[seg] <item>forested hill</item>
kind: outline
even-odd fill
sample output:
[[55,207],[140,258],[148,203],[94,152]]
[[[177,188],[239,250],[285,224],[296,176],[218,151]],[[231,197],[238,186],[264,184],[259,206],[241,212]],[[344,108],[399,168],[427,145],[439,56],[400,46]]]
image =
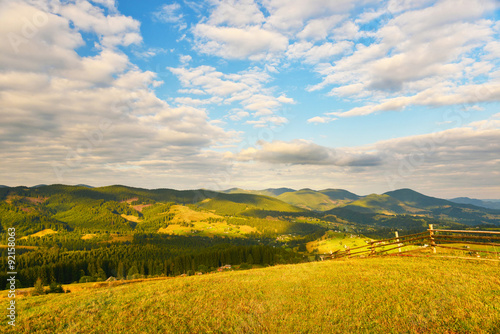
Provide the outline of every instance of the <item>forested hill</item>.
[[[6,227],[15,226],[20,237],[48,229],[59,231],[85,230],[90,231],[125,232],[130,231],[155,232],[166,228],[175,215],[172,205],[183,205],[191,210],[209,212],[214,215],[211,219],[225,220],[228,224],[245,225],[240,221],[236,221],[236,217],[250,217],[262,219],[282,216],[295,217],[304,216],[329,220],[333,222],[343,221],[351,223],[386,228],[420,228],[431,220],[437,220],[453,224],[478,225],[500,225],[500,211],[472,205],[456,203],[442,199],[426,196],[410,189],[402,189],[379,195],[360,196],[341,189],[327,189],[319,191],[304,189],[298,191],[288,188],[267,189],[260,191],[246,191],[239,189],[233,189],[224,193],[207,190],[142,189],[117,185],[95,188],[83,185],[78,186],[56,185],[42,185],[34,187],[0,187],[0,233],[4,232]],[[267,228],[281,222],[268,221]],[[232,217],[230,223],[223,217]],[[273,196],[260,195],[256,192],[269,194]]]
[[[91,188],[84,186],[51,185],[32,187],[6,187],[0,188],[0,232],[8,226],[16,226],[19,237],[30,234],[46,229],[61,230],[71,230],[77,228],[85,228],[89,230],[124,231],[130,231],[136,228],[138,220],[145,217],[141,210],[150,206],[169,203],[189,205],[194,209],[202,209],[211,210],[216,213],[236,215],[242,213],[267,211],[276,212],[303,212],[304,210],[271,197],[251,194],[227,194],[206,190],[191,190],[181,191],[170,189],[156,189],[152,190],[128,187],[118,185],[96,188]],[[141,227],[149,228],[147,224]],[[169,211],[165,207],[163,212]]]
[[[364,243],[363,238],[386,238],[398,231],[403,235],[426,230],[429,223],[443,228],[465,228],[478,226],[492,228],[500,226],[500,211],[461,204],[426,196],[408,189],[403,189],[379,195],[360,196],[341,189],[327,189],[320,191],[305,189],[297,191],[287,188],[267,189],[259,194],[238,189],[223,193],[207,190],[142,189],[117,185],[94,188],[88,186],[41,185],[34,187],[0,187],[0,238],[5,241],[7,228],[16,227],[16,263],[21,286],[31,286],[39,277],[45,285],[53,282],[98,281],[110,276],[126,277],[189,274],[216,270],[225,264],[237,265],[243,268],[306,261],[319,255],[306,249],[310,242],[322,240],[327,243],[331,235],[341,238],[350,238],[354,235]],[[0,281],[6,283],[7,262],[5,242],[3,244],[0,271]]]

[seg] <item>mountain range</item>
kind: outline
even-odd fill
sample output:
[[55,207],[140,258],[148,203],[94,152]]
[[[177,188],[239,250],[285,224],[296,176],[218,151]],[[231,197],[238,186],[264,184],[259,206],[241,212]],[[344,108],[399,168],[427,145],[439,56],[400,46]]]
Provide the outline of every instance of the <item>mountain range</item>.
[[458,197],[456,198],[450,199],[451,202],[462,204],[469,204],[481,207],[500,210],[500,200],[484,200],[474,199],[466,197]]
[[[119,231],[135,231],[138,221],[144,222],[139,226],[145,230],[152,231],[157,230],[160,223],[157,216],[145,221],[139,208],[155,204],[172,203],[190,207],[194,210],[202,210],[216,214],[222,217],[243,217],[261,219],[268,217],[280,217],[290,222],[294,222],[295,217],[305,217],[310,220],[315,219],[334,223],[361,226],[362,228],[420,230],[425,229],[429,223],[435,223],[441,226],[461,227],[466,226],[500,226],[500,211],[468,203],[463,203],[427,196],[410,189],[401,189],[384,193],[361,196],[342,189],[326,189],[317,191],[310,189],[273,188],[261,190],[247,190],[235,188],[220,192],[205,190],[142,189],[117,185],[113,186],[91,188],[87,186],[42,185],[35,187],[0,187],[0,231],[13,224],[19,226],[19,233],[33,233],[48,228],[70,230],[76,228],[94,230]],[[271,219],[266,222],[270,226],[277,223]]]

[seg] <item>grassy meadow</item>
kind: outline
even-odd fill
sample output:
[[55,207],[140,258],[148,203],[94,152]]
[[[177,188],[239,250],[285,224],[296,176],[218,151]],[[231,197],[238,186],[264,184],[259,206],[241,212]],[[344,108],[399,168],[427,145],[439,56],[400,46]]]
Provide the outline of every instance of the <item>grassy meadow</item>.
[[361,236],[348,233],[330,231],[320,239],[307,243],[306,247],[308,252],[312,252],[316,249],[319,254],[326,254],[340,250],[344,250],[346,245],[351,248],[366,245],[366,241],[371,241],[372,239]]
[[6,333],[240,333],[500,333],[500,261],[449,259],[426,257],[376,257],[376,258],[336,260],[196,276],[149,280],[136,283],[99,287],[72,285],[65,286],[72,293],[22,297],[17,299],[17,325],[14,330],[2,320],[0,331]]

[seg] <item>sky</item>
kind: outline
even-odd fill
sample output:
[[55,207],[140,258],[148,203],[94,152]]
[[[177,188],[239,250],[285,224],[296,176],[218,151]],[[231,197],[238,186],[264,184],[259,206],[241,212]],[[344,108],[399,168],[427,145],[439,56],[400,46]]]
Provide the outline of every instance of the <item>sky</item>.
[[500,198],[500,2],[493,0],[238,0],[115,1],[1,0],[0,5],[0,184],[9,186],[63,183],[99,186],[118,184],[147,188],[199,189],[223,190],[234,187],[253,189],[280,187],[323,189],[342,188],[363,195],[407,188],[438,197]]

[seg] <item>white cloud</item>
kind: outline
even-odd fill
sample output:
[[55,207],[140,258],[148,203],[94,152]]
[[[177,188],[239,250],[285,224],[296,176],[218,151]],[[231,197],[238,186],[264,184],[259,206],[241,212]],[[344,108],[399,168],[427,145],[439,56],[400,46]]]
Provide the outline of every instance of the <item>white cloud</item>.
[[267,59],[286,50],[288,43],[288,39],[282,35],[276,32],[260,28],[259,26],[253,26],[241,28],[212,26],[207,24],[199,24],[194,28],[194,33],[197,38],[196,48],[203,53],[216,55],[223,58],[232,59],[243,59],[248,58],[252,60],[258,60]]
[[379,157],[366,153],[361,153],[345,150],[337,150],[321,146],[305,140],[296,139],[292,141],[288,142],[278,140],[271,142],[260,141],[257,148],[253,147],[243,150],[234,157],[240,161],[250,161],[254,160],[268,163],[279,164],[319,165],[356,166],[370,166],[379,164]]
[[264,16],[256,3],[252,0],[215,0],[216,7],[212,12],[208,20],[208,24],[217,26],[218,25],[226,25],[234,27],[243,27],[249,25],[261,24],[264,20]]
[[[156,96],[154,89],[162,83],[153,72],[139,70],[116,46],[130,43],[111,43],[109,38],[127,39],[126,35],[138,28],[137,22],[116,13],[105,14],[100,7],[91,8],[90,3],[83,1],[60,6],[60,16],[23,3],[0,3],[0,19],[13,25],[0,25],[0,33],[16,33],[25,39],[14,49],[7,39],[0,39],[0,141],[2,147],[0,177],[19,184],[47,182],[86,183],[84,179],[91,178],[96,182],[121,182],[130,184],[130,179],[141,175],[156,179],[151,175],[162,176],[164,181],[186,182],[182,175],[201,176],[200,163],[206,168],[221,168],[220,154],[204,152],[213,145],[227,145],[238,139],[235,131],[226,131],[210,120],[204,110],[182,103],[174,108]],[[74,50],[83,45],[82,32],[95,33],[102,43],[95,56],[81,57]],[[25,37],[23,30],[23,17],[31,18],[37,15],[46,21],[36,27],[31,38]],[[222,100],[214,96],[210,103]]]
[[316,116],[307,120],[308,123],[312,123],[316,124],[323,123],[328,123],[334,120],[336,120],[336,118],[329,117],[325,116]]
[[242,120],[242,119],[250,116],[250,113],[242,110],[237,110],[228,116],[232,121],[238,121]]
[[284,95],[275,96],[273,90],[264,86],[271,79],[268,74],[257,69],[231,74],[225,74],[210,66],[200,66],[193,68],[169,68],[169,70],[177,76],[184,88],[181,92],[188,92],[193,89],[200,90],[195,92],[211,95],[220,99],[217,103],[221,102],[226,104],[239,103],[242,108],[247,112],[251,112],[255,117],[261,117],[257,120],[247,121],[247,123],[256,126],[264,126],[269,123],[274,124],[282,124],[286,122],[286,118],[282,116],[278,117],[274,115],[275,111],[284,104],[291,104],[296,102],[292,99]]
[[326,0],[310,0],[306,1],[298,0],[264,0],[263,3],[270,15],[267,19],[266,24],[278,30],[282,31],[301,30],[306,21],[320,17],[331,16],[340,13],[346,13],[353,8],[357,1],[343,0],[334,1]]
[[357,25],[353,22],[351,21],[347,21],[340,27],[333,30],[333,35],[336,40],[353,40],[357,39],[357,35],[359,34],[359,29]]
[[337,43],[329,43],[329,42],[319,45],[314,45],[309,42],[297,42],[289,46],[287,53],[287,56],[292,59],[298,59],[303,58],[307,64],[308,63],[315,64],[325,60],[331,59],[333,56],[340,55],[350,52],[354,44],[348,41],[342,41]]
[[[376,40],[370,45],[357,44],[353,53],[337,61],[333,65],[323,64],[315,69],[323,76],[323,81],[308,88],[311,92],[334,84],[329,94],[347,98],[351,97],[365,99],[365,105],[351,109],[342,116],[366,115],[377,111],[400,110],[411,104],[434,106],[475,102],[491,101],[496,99],[496,84],[493,74],[499,65],[497,59],[493,56],[496,52],[496,45],[494,41],[494,22],[481,18],[494,8],[493,1],[475,1],[459,2],[448,0],[443,0],[428,8],[423,4],[410,1],[391,2],[396,15],[372,35]],[[482,84],[490,91],[477,100],[470,91],[477,88],[476,79],[480,80],[489,75],[490,82]],[[482,49],[485,54],[482,60],[474,59],[477,52]],[[353,27],[351,36],[357,32]]]
[[222,98],[215,96],[214,97],[207,99],[194,99],[190,97],[181,97],[175,98],[175,102],[178,104],[183,105],[191,105],[196,106],[200,105],[213,104],[217,104],[222,102],[223,100]]
[[410,96],[402,96],[383,100],[377,104],[371,104],[357,107],[345,112],[336,112],[332,114],[342,117],[361,116],[383,111],[399,111],[411,105],[437,106],[456,105],[463,105],[487,102],[500,101],[500,80],[492,83],[460,86],[451,86],[444,84],[427,89],[417,94]]
[[[348,18],[349,11],[354,8],[357,1],[344,0],[332,2],[327,0],[313,0],[309,1],[293,0],[266,0],[259,4],[255,1],[249,0],[241,1],[229,0],[213,1],[215,6],[207,20],[201,20],[193,30],[196,41],[196,49],[203,53],[229,59],[248,59],[254,61],[265,61],[270,62],[272,66],[279,63],[290,42],[297,37],[301,40],[325,40],[340,23]],[[309,59],[327,58],[338,53],[332,45],[326,43],[310,53]],[[343,33],[343,38],[351,37],[352,33],[352,28],[348,23],[344,23],[337,34]]]
[[340,22],[345,19],[345,15],[334,15],[329,17],[310,20],[305,26],[302,31],[297,34],[297,37],[304,39],[321,40],[327,38],[333,28]]
[[153,17],[162,22],[169,23],[173,23],[177,25],[181,30],[186,28],[187,26],[184,20],[184,16],[181,12],[181,6],[177,2],[172,4],[166,4],[162,6],[159,10],[153,13]]
[[[500,152],[500,117],[496,115],[490,119],[447,130],[421,135],[397,138],[362,146],[337,148],[321,146],[305,140],[259,142],[256,146],[242,150],[236,154],[227,154],[228,158],[236,161],[234,175],[244,175],[244,178],[237,178],[233,181],[240,185],[257,186],[263,182],[272,186],[310,187],[314,184],[322,188],[333,187],[347,189],[364,193],[381,192],[407,187],[432,195],[447,198],[459,195],[472,195],[477,194],[495,197],[500,189],[497,180],[500,180],[500,161],[496,152]],[[270,176],[267,180],[263,175]]]
[[99,36],[101,44],[105,47],[112,47],[120,45],[127,46],[133,44],[139,44],[142,40],[139,29],[141,24],[132,18],[121,15],[105,15],[103,10],[99,7],[94,6],[86,1],[80,1],[73,4],[70,3],[62,5],[59,9],[59,14],[65,18],[71,20],[75,27],[80,30],[94,33]]

